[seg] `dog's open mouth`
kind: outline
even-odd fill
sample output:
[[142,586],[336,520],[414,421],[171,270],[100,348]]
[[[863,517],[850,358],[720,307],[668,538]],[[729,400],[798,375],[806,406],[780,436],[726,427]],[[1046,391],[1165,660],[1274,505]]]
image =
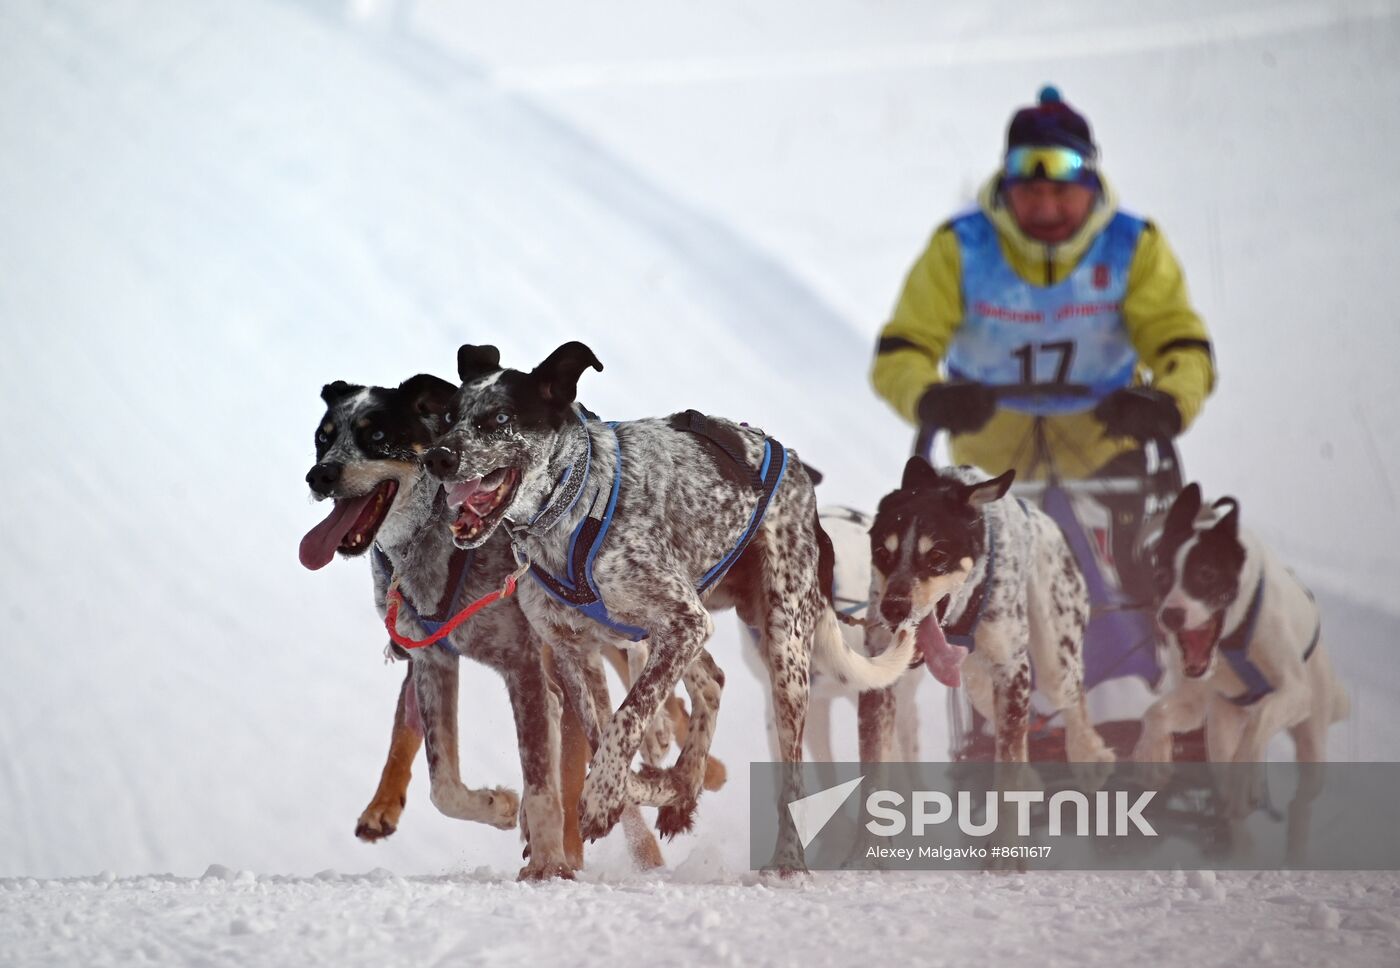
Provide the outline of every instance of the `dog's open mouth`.
[[471,543],[493,528],[508,508],[520,479],[520,472],[516,468],[502,467],[487,475],[451,485],[447,493],[448,504],[458,512],[450,527],[457,541]]
[[382,482],[366,495],[353,498],[337,498],[329,515],[303,537],[299,551],[300,562],[308,569],[317,570],[330,562],[337,551],[349,556],[361,554],[370,546],[391,508],[398,486],[397,480],[389,479]]
[[1194,629],[1181,629],[1175,633],[1182,656],[1184,674],[1190,678],[1200,678],[1209,670],[1212,653],[1218,640],[1222,622],[1222,613],[1214,613],[1206,622]]

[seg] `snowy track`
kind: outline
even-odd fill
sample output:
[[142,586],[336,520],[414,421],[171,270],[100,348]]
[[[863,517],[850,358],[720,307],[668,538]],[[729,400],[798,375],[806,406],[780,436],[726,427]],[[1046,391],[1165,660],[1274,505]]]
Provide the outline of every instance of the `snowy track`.
[[478,875],[402,878],[382,869],[362,876],[270,877],[214,868],[203,879],[102,877],[46,882],[0,880],[0,964],[67,965],[191,964],[251,968],[267,965],[521,965],[567,968],[579,965],[813,967],[878,964],[931,966],[1032,963],[1042,968],[1121,966],[1129,949],[1135,963],[1206,966],[1393,966],[1400,957],[1400,874],[1298,875],[1227,873],[980,875],[824,874],[794,887],[749,883],[677,883],[685,876],[529,886]]

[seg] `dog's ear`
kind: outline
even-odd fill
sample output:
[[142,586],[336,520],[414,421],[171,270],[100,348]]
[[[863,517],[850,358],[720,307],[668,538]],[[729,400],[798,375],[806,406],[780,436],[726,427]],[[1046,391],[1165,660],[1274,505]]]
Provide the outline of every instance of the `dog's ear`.
[[459,348],[457,358],[458,374],[461,381],[467,383],[501,369],[499,350],[494,346],[465,344]]
[[321,393],[321,397],[328,406],[354,393],[364,389],[361,385],[350,384],[344,381],[335,381],[323,386]]
[[938,483],[940,479],[936,470],[922,455],[914,455],[909,458],[905,466],[900,488],[905,490]]
[[560,346],[532,371],[531,376],[539,387],[541,395],[546,402],[558,405],[571,405],[576,398],[578,379],[589,366],[601,372],[603,367],[589,347],[579,341],[571,341]]
[[414,413],[420,416],[439,416],[445,414],[457,389],[454,384],[430,374],[418,374],[401,383],[398,388],[407,398]]
[[1011,469],[988,481],[959,485],[958,490],[959,495],[963,502],[975,507],[983,505],[1002,498],[1007,492],[1015,477],[1015,469]]
[[1238,541],[1239,511],[1239,505],[1236,499],[1227,496],[1216,500],[1211,506],[1216,509],[1228,505],[1228,509],[1224,516],[1212,526],[1211,532],[1219,536],[1226,537]]
[[1199,483],[1192,482],[1178,494],[1168,513],[1163,526],[1163,534],[1190,535],[1194,529],[1194,521],[1200,510],[1202,501]]

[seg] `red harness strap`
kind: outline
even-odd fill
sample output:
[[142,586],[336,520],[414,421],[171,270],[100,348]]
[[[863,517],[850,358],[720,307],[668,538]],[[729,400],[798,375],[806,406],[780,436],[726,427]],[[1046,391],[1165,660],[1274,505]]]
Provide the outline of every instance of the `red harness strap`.
[[519,569],[506,577],[502,586],[468,605],[445,622],[425,639],[416,640],[403,635],[397,631],[397,622],[403,598],[398,586],[399,580],[397,576],[393,578],[386,596],[387,606],[385,620],[385,627],[392,641],[405,649],[415,649],[433,645],[449,635],[460,625],[484,608],[515,593],[518,581],[528,569],[530,564],[528,559]]

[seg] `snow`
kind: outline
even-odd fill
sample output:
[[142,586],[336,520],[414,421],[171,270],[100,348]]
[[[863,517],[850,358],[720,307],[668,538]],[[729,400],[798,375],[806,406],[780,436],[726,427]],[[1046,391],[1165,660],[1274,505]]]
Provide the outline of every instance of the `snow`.
[[[716,745],[731,782],[703,802],[697,832],[666,846],[668,872],[633,874],[619,835],[594,847],[580,883],[517,886],[518,836],[449,821],[430,806],[421,765],[399,832],[371,847],[351,835],[380,771],[402,668],[382,664],[364,562],[340,562],[312,576],[295,564],[296,541],[320,514],[304,497],[322,382],[395,382],[423,369],[449,376],[458,343],[496,342],[508,362],[531,364],[563,339],[585,338],[607,366],[583,387],[587,404],[615,419],[695,407],[764,425],[827,474],[821,499],[870,507],[900,467],[910,434],[870,394],[864,376],[874,335],[918,246],[993,165],[1007,115],[1049,79],[1091,115],[1119,189],[1165,227],[1215,333],[1223,383],[1182,449],[1209,491],[1237,493],[1251,522],[1319,591],[1334,655],[1355,709],[1331,734],[1334,757],[1390,760],[1400,748],[1400,670],[1390,656],[1400,625],[1392,590],[1400,576],[1400,423],[1392,396],[1400,200],[1390,152],[1399,144],[1400,20],[1388,3],[1187,1],[1160,9],[1098,1],[1065,10],[1004,4],[606,0],[591,4],[251,0],[235,5],[17,0],[0,7],[0,378],[7,389],[0,480],[5,671],[0,677],[0,964],[384,962],[841,964],[879,953],[933,963],[1035,955],[1038,963],[1120,962],[1123,950],[1168,963],[1394,963],[1397,875],[968,875],[820,874],[793,886],[759,881],[747,871],[747,762],[762,756],[762,690],[743,665],[732,620],[721,619],[714,652],[730,673]],[[463,772],[473,784],[519,784],[508,706],[496,678],[465,666]],[[924,750],[941,751],[943,694],[929,681],[921,690]],[[838,754],[855,750],[848,704],[834,718]]]
[[244,872],[234,879],[159,876],[0,880],[0,964],[19,965],[203,964],[211,966],[429,964],[568,966],[587,964],[829,966],[908,961],[922,965],[1000,964],[1029,957],[1045,968],[1124,964],[1125,951],[1159,964],[1392,966],[1400,946],[1392,912],[1400,901],[1400,886],[1393,877],[1334,874],[1231,873],[1203,887],[1177,873],[994,875],[828,874],[793,887],[732,874],[700,883],[657,875],[526,886],[490,872],[399,878],[386,872],[302,878]]

